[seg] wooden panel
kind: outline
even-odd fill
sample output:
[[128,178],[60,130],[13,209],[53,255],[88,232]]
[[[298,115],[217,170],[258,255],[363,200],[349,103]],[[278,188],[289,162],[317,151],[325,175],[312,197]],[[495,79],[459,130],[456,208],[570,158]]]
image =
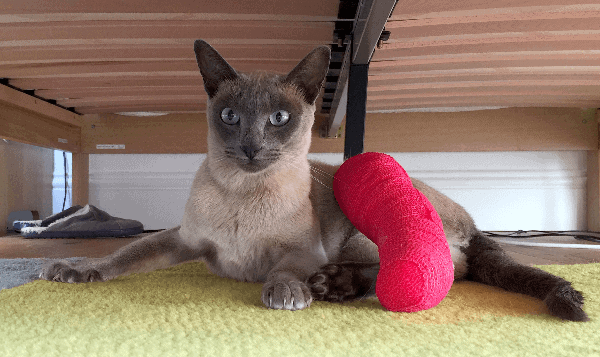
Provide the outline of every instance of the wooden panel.
[[599,161],[600,159],[598,150],[589,150],[587,158],[587,225],[587,229],[591,231],[600,231],[600,182],[599,178],[600,176],[599,172],[600,168]]
[[171,73],[167,74],[152,74],[150,73],[143,76],[133,76],[125,74],[121,76],[115,76],[99,78],[50,78],[38,79],[34,78],[14,79],[10,79],[10,84],[25,90],[55,89],[100,88],[123,87],[154,86],[187,86],[202,85],[202,77],[195,74],[193,75],[179,75]]
[[[0,5],[0,49],[0,77],[9,79],[11,85],[31,90],[67,106],[73,106],[81,113],[112,113],[130,111],[190,112],[204,111],[204,94],[188,91],[190,87],[201,87],[201,82],[191,46],[195,38],[206,38],[237,69],[242,71],[265,70],[286,73],[316,44],[330,44],[339,2],[318,0],[241,2],[233,0],[192,2],[175,0],[171,2],[132,0],[80,1],[75,4],[52,4],[38,0],[26,2],[11,0]],[[519,4],[513,0],[444,2],[427,0],[423,2],[399,1],[386,27],[392,35],[374,55],[370,70],[369,110],[396,110],[422,108],[501,106],[516,107],[599,107],[600,103],[597,81],[590,85],[600,74],[600,50],[600,5],[594,0],[534,0]]]
[[483,19],[478,16],[463,16],[453,17],[443,16],[432,18],[413,19],[409,21],[403,20],[389,20],[386,24],[386,29],[392,31],[390,39],[395,39],[428,36],[444,36],[452,33],[469,34],[534,32],[553,31],[557,29],[570,30],[585,30],[597,27],[597,22],[600,17],[600,7],[596,7],[597,11],[558,12],[560,11],[531,13],[524,12],[509,14],[495,14],[488,12]]
[[[379,100],[392,99],[424,98],[433,97],[448,97],[462,95],[466,95],[470,97],[485,96],[491,97],[498,95],[514,95],[519,96],[523,95],[540,96],[563,96],[567,97],[572,96],[576,96],[582,99],[594,99],[600,87],[599,85],[574,85],[570,86],[568,84],[550,85],[540,81],[536,87],[533,82],[515,82],[515,85],[501,85],[505,83],[511,83],[508,81],[502,81],[502,83],[489,83],[481,82],[459,83],[453,82],[442,85],[434,83],[427,87],[423,85],[420,89],[417,85],[396,86],[384,91],[372,89],[369,92],[369,99],[375,101]],[[513,88],[507,91],[506,88]]]
[[[135,117],[105,114],[107,115],[85,117],[82,132],[83,141],[82,146],[82,152],[90,154],[100,154],[107,153],[111,154],[128,153],[207,153],[207,125],[205,115],[201,114],[173,114],[156,117]],[[97,144],[125,145],[125,150],[115,150],[97,149]]]
[[0,140],[0,236],[6,234],[6,222],[8,218],[9,212],[8,192],[9,188],[9,174],[6,151],[6,145],[4,141]]
[[[600,51],[596,50],[581,51],[571,50],[557,50],[553,51],[537,51],[505,52],[468,53],[460,54],[436,54],[421,56],[387,57],[371,63],[370,68],[371,73],[374,74],[380,69],[404,68],[402,66],[459,64],[476,63],[481,62],[480,66],[491,67],[500,67],[503,63],[505,66],[526,67],[526,65],[518,64],[518,61],[524,61],[533,63],[537,66],[544,65],[537,61],[562,61],[585,60],[598,60],[600,57]],[[432,70],[439,70],[446,69],[436,67]],[[381,51],[378,53],[387,53],[390,51]],[[518,65],[510,65],[515,61]]]
[[99,97],[92,97],[65,99],[58,100],[58,104],[68,107],[94,106],[105,106],[109,105],[118,106],[124,106],[150,103],[157,104],[182,104],[198,102],[199,103],[205,103],[208,99],[207,95],[181,92],[177,95],[160,94],[158,95],[139,95],[121,96]]
[[[587,229],[593,231],[600,231],[600,144],[596,148],[592,148],[588,151],[587,170]],[[600,130],[600,110],[590,110],[587,114],[588,119],[598,125],[596,130]]]
[[80,114],[104,114],[117,113],[140,112],[150,112],[173,113],[201,113],[205,111],[206,105],[202,103],[192,104],[175,104],[171,103],[161,104],[147,104],[132,105],[108,106],[78,107],[77,109]]
[[[402,72],[369,76],[369,89],[374,91],[383,86],[391,86],[412,85],[412,87],[401,87],[407,89],[416,89],[439,88],[443,86],[478,86],[499,86],[503,82],[508,85],[528,86],[535,83],[547,86],[594,86],[599,84],[593,79],[598,69],[594,67],[578,68],[576,72],[569,73],[557,67],[550,68],[548,73],[544,73],[531,69],[513,67],[493,70],[481,69],[470,71],[465,70],[457,71],[434,71]],[[455,84],[440,84],[452,81]]]
[[[214,16],[205,16],[204,19],[214,18],[219,15],[227,14],[224,18],[241,19],[231,15],[251,15],[244,18],[252,18],[252,14],[259,19],[267,18],[258,15],[275,15],[269,18],[277,20],[277,16],[286,15],[293,15],[294,18],[310,16],[312,20],[321,19],[325,16],[329,18],[336,17],[338,9],[338,2],[317,0],[303,1],[291,1],[265,0],[257,2],[253,1],[224,0],[176,1],[167,2],[160,0],[131,0],[127,1],[115,0],[98,1],[94,0],[85,0],[74,2],[50,2],[43,0],[24,1],[20,0],[6,0],[0,6],[0,14],[18,14],[17,18],[25,19],[34,18],[37,22],[41,18],[47,18],[47,21],[58,21],[56,14],[60,14],[64,18],[82,18],[76,14],[103,14],[103,17],[95,17],[107,20],[118,18],[123,20],[144,18],[143,14],[148,13],[162,14],[162,18],[169,18],[167,14],[178,14],[180,18],[187,15],[191,17],[195,14],[200,13]],[[40,17],[28,17],[23,14],[40,14]]]
[[599,34],[600,5],[591,1],[547,2],[538,1],[522,4],[504,0],[492,4],[477,0],[444,3],[428,0],[424,3],[399,2],[385,28],[391,31],[390,40],[376,50],[370,67],[369,90],[369,110],[399,110],[404,109],[497,106],[516,107],[600,107],[600,93],[597,89],[600,72]]
[[[458,2],[443,2],[436,0],[428,0],[416,2],[406,0],[402,0],[397,3],[392,19],[396,20],[407,19],[416,19],[434,17],[482,17],[489,14],[501,14],[518,18],[526,18],[527,14],[546,13],[554,11],[572,11],[576,12],[585,11],[591,11],[598,9],[597,2],[593,0],[530,0],[525,3],[512,0],[498,0],[493,2],[493,8],[488,0],[470,0]],[[488,19],[484,17],[484,21]]]
[[[50,46],[34,47],[15,47],[8,51],[0,51],[0,65],[52,63],[96,62],[109,62],[121,60],[138,61],[157,61],[183,59],[187,60],[194,59],[193,48],[187,42],[183,44],[171,43],[160,45],[137,47],[100,43],[87,46],[62,46],[58,48]],[[314,45],[303,45],[299,44],[289,45],[278,44],[274,45],[235,45],[218,43],[213,46],[223,57],[229,59],[242,58],[259,60],[264,59],[274,60],[295,58],[299,60],[313,49]],[[199,37],[197,33],[193,38]]]
[[[398,46],[388,47],[385,43],[381,49],[377,49],[373,57],[373,61],[378,61],[390,58],[395,58],[413,56],[427,56],[445,54],[470,54],[493,53],[534,51],[538,52],[551,51],[561,51],[578,50],[582,51],[597,50],[600,40],[596,37],[585,40],[577,41],[573,41],[568,39],[562,40],[555,37],[553,41],[545,41],[541,38],[535,41],[523,42],[514,41],[507,44],[500,42],[477,43],[477,41],[469,41],[472,43],[453,43],[447,42],[442,46]],[[434,42],[427,42],[431,45]]]
[[[598,135],[595,122],[591,122],[582,110],[574,108],[511,108],[507,109],[451,113],[399,113],[389,114],[367,113],[365,150],[384,152],[429,152],[549,150],[590,150],[598,146]],[[207,129],[204,114],[172,114],[153,118],[142,118],[111,115],[93,116],[86,118],[83,133],[82,151],[88,153],[205,153],[207,149],[206,141]],[[319,138],[318,128],[323,118],[318,116],[313,131],[311,152],[343,152],[343,135],[336,139]],[[125,144],[126,150],[96,150],[96,144]]]
[[[324,40],[312,39],[297,40],[289,39],[273,39],[265,38],[253,39],[221,38],[205,38],[206,41],[215,44],[244,45],[318,45],[324,44]],[[58,46],[75,48],[81,46],[91,47],[99,41],[94,39],[56,39],[50,41],[44,40],[10,41],[0,42],[0,48],[10,49],[14,47],[43,47],[47,46],[51,47]],[[178,45],[183,46],[187,44],[193,44],[193,42],[198,36],[191,38],[165,39],[143,38],[138,39],[118,38],[108,38],[101,40],[103,44],[107,45],[128,46],[155,46]]]
[[89,154],[82,153],[73,154],[72,160],[73,164],[72,171],[72,183],[73,187],[72,192],[72,199],[73,205],[80,205],[84,206],[89,203]]
[[57,100],[65,99],[84,98],[94,97],[98,99],[112,97],[152,96],[161,95],[177,95],[186,94],[190,95],[194,94],[203,95],[202,101],[206,101],[206,97],[202,82],[195,86],[156,86],[110,87],[68,88],[46,89],[38,90],[34,93],[38,96],[45,98],[54,98]]
[[392,152],[442,152],[467,151],[590,150],[598,146],[598,135],[596,123],[582,118],[582,110],[574,108],[509,108],[496,110],[449,113],[401,113],[385,114],[367,113],[365,144],[365,151]]
[[[134,63],[135,62],[125,63],[118,62],[108,63],[70,64],[50,65],[41,65],[33,67],[13,66],[6,66],[0,69],[4,77],[35,78],[74,78],[83,77],[87,78],[102,77],[120,77],[125,75],[134,76],[192,76],[201,79],[199,71],[195,60],[187,61],[165,61],[161,63],[150,62]],[[246,61],[239,62],[231,61],[230,64],[235,68],[243,72],[258,70],[269,70],[280,73],[286,73],[293,69],[297,61],[267,61],[256,63],[250,63]]]
[[400,71],[431,71],[436,70],[443,71],[484,68],[489,69],[501,69],[505,67],[519,67],[523,68],[532,67],[552,67],[557,66],[580,67],[590,67],[597,66],[600,60],[600,50],[584,56],[549,54],[545,56],[524,54],[520,56],[497,56],[502,58],[483,58],[476,56],[467,60],[463,57],[457,58],[453,61],[433,61],[429,62],[423,61],[420,63],[401,61],[387,61],[374,63],[370,68],[370,74],[374,75],[379,74],[392,73]]
[[10,31],[0,32],[0,46],[22,43],[26,45],[26,41],[55,40],[89,39],[102,40],[109,38],[118,39],[137,39],[151,38],[155,39],[210,38],[214,39],[223,38],[289,40],[311,40],[330,41],[334,26],[332,22],[321,23],[316,22],[270,21],[241,21],[237,22],[217,20],[212,21],[104,21],[100,23],[90,22],[73,22],[29,23],[2,25],[0,27]]
[[[82,130],[83,141],[81,150],[85,153],[101,154],[138,153],[207,153],[207,125],[204,113],[180,113],[156,117],[132,117],[106,114],[100,115],[87,115],[84,120],[85,124]],[[327,139],[319,137],[318,125],[314,125],[313,138],[310,152],[343,152],[343,139]],[[99,144],[125,144],[125,150],[101,149],[95,148]]]
[[38,146],[73,152],[79,152],[81,137],[81,128],[77,126],[72,125],[20,108],[0,103],[0,137],[15,141]]
[[49,117],[57,121],[74,126],[81,126],[81,118],[76,114],[23,93],[6,86],[0,84],[0,105],[5,105],[17,107],[47,117]]
[[[574,79],[569,78],[559,79],[553,79],[549,76],[536,76],[524,74],[520,74],[516,73],[492,80],[488,81],[485,74],[478,76],[474,75],[468,76],[460,76],[444,78],[442,72],[433,72],[429,78],[412,78],[408,77],[404,80],[395,79],[393,85],[380,85],[380,82],[389,83],[385,76],[381,76],[371,77],[370,81],[373,85],[369,87],[369,92],[375,95],[379,92],[418,90],[428,90],[426,91],[441,90],[448,91],[448,90],[480,88],[509,88],[530,87],[528,88],[553,87],[586,90],[590,89],[595,90],[600,84],[599,82],[590,78],[590,74],[584,74]],[[438,73],[441,77],[435,77],[433,73]],[[395,77],[391,75],[387,77]]]
[[510,98],[487,98],[475,99],[465,98],[451,99],[427,99],[410,102],[388,101],[381,103],[367,104],[367,111],[378,112],[401,112],[402,109],[415,111],[415,108],[425,108],[429,109],[440,108],[460,108],[483,107],[490,107],[497,108],[504,107],[509,108],[532,107],[543,108],[550,104],[556,108],[570,108],[574,107],[583,108],[598,107],[598,100],[569,100],[564,102],[552,101],[550,97],[538,98],[508,97]]
[[461,34],[460,38],[455,35],[437,36],[391,40],[385,45],[384,49],[424,47],[449,46],[464,46],[488,44],[498,44],[517,43],[542,42],[581,41],[598,40],[599,30],[590,30],[576,31],[555,31],[516,33],[496,33],[474,34]]

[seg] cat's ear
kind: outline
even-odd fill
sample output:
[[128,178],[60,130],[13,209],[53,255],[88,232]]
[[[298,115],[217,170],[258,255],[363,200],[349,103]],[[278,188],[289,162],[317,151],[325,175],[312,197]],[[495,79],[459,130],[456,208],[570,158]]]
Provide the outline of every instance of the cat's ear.
[[203,78],[205,90],[211,99],[216,93],[220,83],[226,80],[233,80],[239,77],[237,73],[213,47],[203,40],[196,40],[194,43],[194,49],[198,65]]
[[313,104],[318,96],[323,82],[326,76],[328,70],[330,58],[330,49],[326,46],[319,46],[313,50],[289,73],[285,79],[285,82],[293,84],[301,90],[307,103]]

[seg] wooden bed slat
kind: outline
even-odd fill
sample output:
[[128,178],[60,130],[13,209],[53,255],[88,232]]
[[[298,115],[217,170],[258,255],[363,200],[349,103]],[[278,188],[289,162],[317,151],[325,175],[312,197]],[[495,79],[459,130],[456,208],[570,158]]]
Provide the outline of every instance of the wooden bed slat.
[[[22,47],[13,48],[9,51],[0,51],[0,65],[59,63],[93,62],[136,61],[193,60],[194,56],[192,42],[180,44],[169,43],[160,45],[136,47],[121,45],[113,45],[100,43],[86,46]],[[314,48],[312,44],[304,45],[297,44],[293,45],[278,44],[264,45],[249,45],[215,44],[215,48],[228,60],[239,58],[253,59],[254,61],[267,60],[299,60]]]
[[545,41],[541,39],[537,41],[519,42],[476,43],[466,44],[451,44],[448,42],[441,46],[390,47],[384,43],[381,49],[376,50],[372,61],[379,61],[388,58],[400,58],[413,56],[452,55],[496,53],[508,53],[537,51],[541,52],[566,51],[581,51],[598,50],[600,43],[600,38],[594,37],[579,41],[574,41],[568,38],[561,40],[555,38],[556,41]]
[[160,0],[130,0],[126,1],[116,0],[84,0],[73,2],[50,2],[43,0],[32,0],[28,1],[16,0],[6,0],[1,4],[0,9],[3,14],[53,14],[105,14],[105,18],[111,18],[111,14],[123,13],[128,14],[193,14],[197,13],[212,14],[265,15],[283,15],[324,17],[323,16],[336,17],[338,9],[338,2],[317,0],[293,1],[263,0],[259,2],[251,1],[224,0],[172,1],[167,2]]
[[512,0],[498,0],[491,3],[485,0],[469,0],[458,2],[443,2],[436,0],[428,0],[416,2],[406,0],[402,0],[397,3],[395,11],[391,18],[392,20],[413,19],[419,20],[424,18],[479,17],[483,17],[483,21],[487,21],[486,15],[491,15],[495,17],[499,15],[518,17],[516,18],[542,13],[565,12],[574,12],[600,10],[597,2],[593,0],[529,0],[526,2],[519,2]]
[[[549,102],[548,98],[536,99],[516,97],[503,100],[502,98],[494,99],[453,98],[445,99],[432,99],[428,98],[418,101],[393,101],[389,100],[382,103],[367,103],[367,111],[387,111],[392,112],[396,111],[433,108],[452,108],[487,107],[526,108],[541,108]],[[572,100],[560,102],[555,100],[552,104],[552,107],[557,108],[561,107],[568,108],[596,108],[598,102],[595,98],[594,100]]]
[[62,22],[28,23],[4,25],[0,23],[0,47],[3,42],[72,39],[102,40],[107,39],[143,39],[148,38],[159,39],[204,38],[268,39],[291,40],[309,40],[330,41],[334,26],[333,22],[255,21],[234,21],[216,20],[214,21],[142,21]]

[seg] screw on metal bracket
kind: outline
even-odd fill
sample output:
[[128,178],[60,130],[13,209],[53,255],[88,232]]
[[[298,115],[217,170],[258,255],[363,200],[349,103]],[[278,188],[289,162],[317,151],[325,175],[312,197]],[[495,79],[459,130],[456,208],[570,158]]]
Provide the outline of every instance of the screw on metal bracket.
[[385,28],[384,28],[377,43],[377,48],[381,48],[384,41],[388,41],[392,32],[385,30]]

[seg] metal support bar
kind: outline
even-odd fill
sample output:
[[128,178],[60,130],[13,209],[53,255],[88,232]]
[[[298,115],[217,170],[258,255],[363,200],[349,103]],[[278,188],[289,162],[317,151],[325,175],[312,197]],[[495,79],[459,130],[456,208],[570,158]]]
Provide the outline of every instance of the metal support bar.
[[349,69],[348,86],[348,97],[346,121],[344,154],[344,160],[362,153],[364,149],[364,143],[365,123],[368,77],[369,63],[364,64],[352,64]]
[[[347,75],[350,65],[348,64],[368,64],[377,45],[385,25],[395,6],[397,0],[361,0],[354,21],[354,27],[352,35],[352,43],[348,45],[347,51],[345,53],[343,63],[331,106],[329,120],[327,126],[327,133],[328,137],[335,137],[343,119],[347,109],[343,99],[347,86]],[[348,103],[353,102],[355,99],[348,88]],[[348,123],[345,128],[348,130]]]
[[354,30],[352,63],[361,64],[369,63],[379,40],[386,23],[394,8],[397,0],[373,0],[361,2],[358,11]]
[[331,138],[336,136],[343,120],[346,114],[348,83],[348,76],[351,60],[352,44],[348,42],[346,49],[341,69],[333,99],[332,104],[333,111],[331,113],[329,123],[327,127],[327,136]]

